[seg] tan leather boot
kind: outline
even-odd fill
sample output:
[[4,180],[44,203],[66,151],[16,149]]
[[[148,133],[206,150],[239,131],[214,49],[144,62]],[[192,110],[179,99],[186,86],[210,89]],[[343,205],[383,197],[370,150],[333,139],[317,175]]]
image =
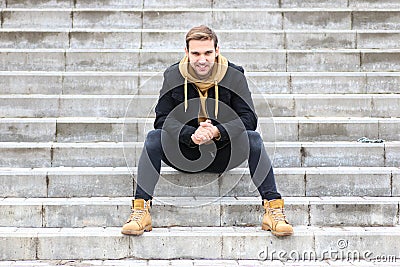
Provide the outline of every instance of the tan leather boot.
[[132,201],[132,212],[129,218],[124,225],[122,229],[122,234],[131,235],[140,235],[144,233],[144,231],[152,231],[152,222],[151,218],[150,211],[151,200],[146,201],[142,199],[136,199]]
[[288,222],[284,213],[284,199],[278,199],[269,201],[264,199],[264,205],[265,213],[262,222],[262,230],[269,230],[276,236],[288,236],[293,234],[293,228]]

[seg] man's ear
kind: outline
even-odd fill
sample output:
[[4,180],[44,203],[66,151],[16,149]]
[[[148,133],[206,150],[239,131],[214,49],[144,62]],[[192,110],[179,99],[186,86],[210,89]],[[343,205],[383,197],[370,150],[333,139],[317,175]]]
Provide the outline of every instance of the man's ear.
[[189,52],[187,48],[185,46],[185,50],[184,48],[186,56],[190,55],[189,54]]
[[219,46],[217,46],[215,50],[216,56],[214,57],[218,57],[219,53]]

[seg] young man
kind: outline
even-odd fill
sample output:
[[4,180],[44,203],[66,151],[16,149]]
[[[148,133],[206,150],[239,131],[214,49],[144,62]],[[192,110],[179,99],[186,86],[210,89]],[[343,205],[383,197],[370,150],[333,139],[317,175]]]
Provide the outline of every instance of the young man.
[[222,173],[240,165],[243,161],[248,160],[251,177],[261,196],[265,212],[262,222],[262,229],[271,230],[274,235],[281,236],[292,235],[293,229],[286,219],[284,212],[284,202],[276,188],[274,175],[270,160],[266,152],[260,135],[256,132],[257,118],[245,76],[243,68],[233,64],[220,54],[217,36],[210,28],[202,25],[191,29],[186,36],[185,57],[179,62],[169,67],[164,73],[164,79],[158,102],[155,109],[156,117],[153,130],[148,133],[138,165],[137,185],[132,207],[132,213],[122,229],[122,234],[139,235],[146,231],[152,231],[150,208],[154,190],[160,175],[161,161],[178,170],[185,172],[194,173],[203,171],[217,173]]

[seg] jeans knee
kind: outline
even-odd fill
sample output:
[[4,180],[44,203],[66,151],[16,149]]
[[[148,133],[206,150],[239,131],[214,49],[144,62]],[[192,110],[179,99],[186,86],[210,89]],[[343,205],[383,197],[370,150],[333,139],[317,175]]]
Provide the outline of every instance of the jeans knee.
[[263,146],[263,141],[261,136],[258,132],[254,131],[247,130],[247,134],[249,142],[250,149],[253,151],[257,150],[261,150]]
[[146,139],[144,145],[147,151],[150,151],[159,150],[161,146],[161,129],[154,129],[156,130],[152,130],[147,134]]

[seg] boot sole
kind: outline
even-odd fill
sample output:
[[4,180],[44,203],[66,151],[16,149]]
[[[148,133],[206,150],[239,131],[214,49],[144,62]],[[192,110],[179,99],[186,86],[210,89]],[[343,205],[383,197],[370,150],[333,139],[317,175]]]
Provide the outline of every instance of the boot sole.
[[122,230],[121,233],[127,235],[134,235],[136,236],[141,235],[145,232],[149,232],[152,231],[152,226],[148,226],[146,227],[145,228],[145,229],[137,231],[135,230]]
[[271,231],[272,234],[279,237],[285,236],[289,236],[293,234],[293,231],[289,232],[278,232],[273,230],[269,225],[264,225],[263,223],[262,228],[262,230]]

